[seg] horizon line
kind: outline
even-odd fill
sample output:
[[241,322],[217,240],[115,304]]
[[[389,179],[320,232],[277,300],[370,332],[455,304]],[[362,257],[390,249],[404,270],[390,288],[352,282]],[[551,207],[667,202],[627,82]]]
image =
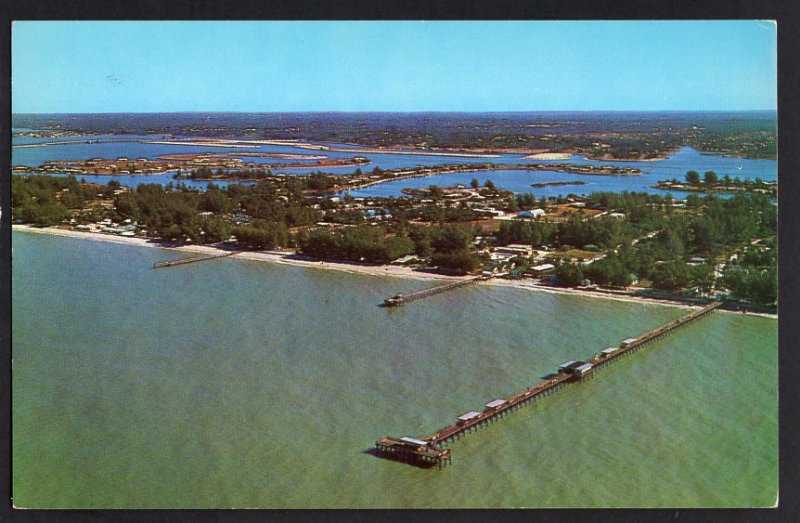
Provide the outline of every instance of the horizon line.
[[320,110],[289,110],[283,111],[271,110],[259,111],[197,110],[124,111],[91,111],[87,112],[75,111],[53,112],[11,112],[11,116],[20,115],[73,115],[128,114],[305,114],[312,113],[335,114],[410,114],[429,113],[452,114],[489,114],[494,113],[513,114],[536,113],[668,113],[725,113],[748,112],[778,112],[777,108],[750,108],[748,109],[564,109],[532,110],[481,110],[477,111],[461,110]]

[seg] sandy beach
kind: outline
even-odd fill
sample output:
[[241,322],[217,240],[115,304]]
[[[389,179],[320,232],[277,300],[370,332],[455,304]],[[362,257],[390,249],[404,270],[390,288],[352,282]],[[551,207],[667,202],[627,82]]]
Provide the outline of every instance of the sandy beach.
[[543,153],[530,154],[524,157],[524,159],[552,160],[566,160],[570,159],[572,155],[569,153],[558,153],[547,152]]
[[250,145],[236,143],[232,143],[208,141],[181,141],[159,140],[141,140],[140,143],[150,144],[165,145],[193,146],[210,147],[239,148],[250,148]]
[[[452,281],[472,278],[472,276],[448,276],[418,271],[408,267],[397,266],[348,263],[300,259],[294,256],[294,252],[276,251],[262,251],[254,252],[244,251],[236,254],[232,257],[249,260],[327,270],[335,270],[355,274],[375,276],[385,276],[426,281]],[[175,247],[168,247],[144,238],[128,237],[50,227],[40,228],[27,225],[13,224],[12,229],[17,231],[123,244],[145,247],[165,249],[189,253],[212,255],[221,255],[230,251],[208,245],[186,245]],[[648,298],[609,294],[604,292],[542,286],[530,280],[511,280],[498,278],[481,283],[482,285],[510,287],[537,292],[545,292],[555,294],[572,294],[594,299],[599,299],[638,303],[645,303],[667,307],[692,308],[689,304]],[[718,311],[735,314],[746,314],[777,319],[777,314],[725,311]]]
[[449,152],[423,151],[406,149],[359,147],[348,148],[335,146],[308,144],[294,144],[300,148],[317,149],[327,151],[367,154],[385,154],[408,155],[444,157],[486,158],[496,158],[501,156],[497,154],[461,152]]

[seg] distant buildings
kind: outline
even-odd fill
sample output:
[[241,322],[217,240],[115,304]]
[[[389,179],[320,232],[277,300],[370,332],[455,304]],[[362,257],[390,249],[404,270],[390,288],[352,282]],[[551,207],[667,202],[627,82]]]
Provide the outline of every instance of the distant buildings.
[[535,209],[520,211],[516,214],[518,218],[529,219],[534,219],[544,217],[546,213],[543,209],[535,208]]

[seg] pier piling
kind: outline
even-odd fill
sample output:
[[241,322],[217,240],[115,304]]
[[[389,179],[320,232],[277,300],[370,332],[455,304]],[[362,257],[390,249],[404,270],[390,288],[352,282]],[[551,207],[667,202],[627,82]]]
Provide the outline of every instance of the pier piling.
[[216,255],[206,255],[180,259],[157,262],[153,265],[153,269],[165,268],[208,260],[232,256],[238,254],[243,251],[235,251]]
[[630,355],[650,342],[660,339],[680,328],[692,323],[696,320],[706,316],[721,306],[722,302],[712,302],[704,307],[674,321],[653,329],[638,337],[624,340],[618,347],[605,349],[585,362],[581,361],[571,361],[561,364],[559,373],[546,376],[537,384],[507,398],[495,400],[486,405],[484,412],[471,411],[459,417],[457,423],[446,427],[430,435],[417,438],[404,437],[399,439],[388,436],[376,442],[377,455],[419,466],[437,466],[441,468],[451,462],[451,450],[441,448],[447,444],[530,403],[535,399],[548,395],[570,383],[577,383],[591,379],[597,369],[617,360]]
[[395,307],[404,305],[406,303],[458,288],[474,284],[490,278],[483,276],[478,277],[449,283],[434,287],[413,292],[409,294],[397,294],[384,300],[384,304],[389,307]]

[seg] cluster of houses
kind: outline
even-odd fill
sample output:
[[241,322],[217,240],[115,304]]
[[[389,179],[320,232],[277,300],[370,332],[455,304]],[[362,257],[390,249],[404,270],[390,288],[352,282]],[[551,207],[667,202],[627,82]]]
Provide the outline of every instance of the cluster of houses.
[[[188,158],[175,161],[143,158],[130,159],[126,157],[119,157],[114,160],[110,159],[94,158],[84,161],[47,161],[41,167],[34,169],[20,166],[14,169],[47,173],[131,175],[158,174],[178,169],[189,169],[202,166],[233,169],[243,167],[243,160],[231,157],[215,157],[196,155]],[[245,165],[256,167],[255,163]]]
[[521,275],[536,278],[543,278],[553,273],[555,266],[551,263],[546,263],[546,251],[535,251],[532,246],[523,244],[510,244],[508,245],[485,249],[481,252],[487,255],[489,259],[485,265],[482,274],[484,276],[499,276],[508,274],[516,268],[518,262],[522,260],[532,261],[533,265],[526,266]]
[[88,232],[111,234],[128,237],[132,237],[139,233],[146,232],[138,226],[137,222],[127,219],[120,223],[115,222],[107,218],[103,220],[86,224],[74,224],[75,220],[70,220],[74,225],[75,229]]

